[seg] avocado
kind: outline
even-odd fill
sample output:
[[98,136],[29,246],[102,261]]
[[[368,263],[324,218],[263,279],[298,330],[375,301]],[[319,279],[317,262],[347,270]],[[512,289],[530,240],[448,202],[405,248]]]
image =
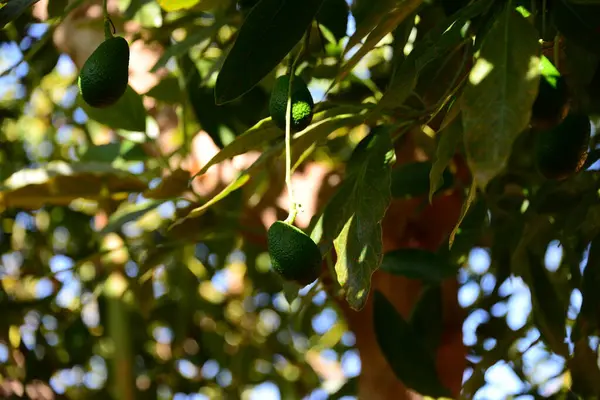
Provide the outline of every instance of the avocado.
[[268,250],[271,260],[272,268],[286,280],[293,281],[305,286],[317,279],[320,276],[322,255],[319,249],[313,240],[300,229],[283,221],[276,221],[269,229],[267,234],[268,242]]
[[568,100],[568,90],[564,78],[561,76],[549,77],[541,75],[538,94],[532,108],[532,120],[536,121],[557,122],[562,119],[563,112]]
[[536,162],[538,171],[547,179],[562,180],[571,176],[581,170],[587,158],[589,141],[591,133],[591,127],[589,117],[583,113],[570,112],[562,122],[553,128],[545,131],[539,132],[536,142]]
[[[291,132],[297,132],[303,130],[311,123],[313,116],[314,101],[310,92],[301,77],[295,76],[292,82],[291,101],[292,99],[291,120]],[[286,125],[286,115],[290,75],[283,75],[277,79],[271,93],[269,105],[269,111],[273,121],[279,128],[285,131]]]
[[127,41],[121,37],[113,37],[102,42],[86,61],[81,70],[78,82],[79,89],[84,101],[92,107],[103,108],[111,105],[117,102],[125,92],[128,86],[130,49]]

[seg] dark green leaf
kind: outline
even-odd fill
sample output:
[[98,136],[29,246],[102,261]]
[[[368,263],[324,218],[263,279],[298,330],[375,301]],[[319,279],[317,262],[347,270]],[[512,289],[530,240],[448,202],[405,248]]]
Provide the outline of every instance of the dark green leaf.
[[349,13],[349,7],[346,0],[324,0],[322,5],[316,17],[317,22],[327,28],[334,36],[338,40],[346,36]]
[[418,301],[411,313],[410,320],[410,324],[417,335],[423,338],[423,341],[432,355],[435,356],[444,329],[443,324],[443,304],[442,289],[440,285],[435,285],[424,288]]
[[189,55],[185,54],[178,58],[179,63],[179,67],[184,77],[184,88],[187,93],[188,100],[196,118],[204,131],[208,133],[216,145],[221,149],[224,145],[222,134],[222,127],[227,125],[226,123],[229,119],[225,107],[220,107],[215,104],[212,89],[202,85],[202,78],[195,63],[192,60]]
[[574,330],[574,335],[585,337],[596,334],[600,328],[600,292],[598,289],[600,286],[600,235],[592,240],[587,262],[583,275],[581,291],[583,299],[580,312],[578,316]]
[[158,84],[148,91],[145,95],[151,97],[168,104],[174,104],[181,101],[181,92],[179,84],[178,79],[174,77],[166,77],[161,80]]
[[532,300],[532,311],[539,330],[552,351],[566,358],[569,353],[564,339],[566,332],[566,319],[567,305],[562,303],[560,297],[548,276],[548,273],[539,256],[528,249],[524,249],[529,265],[528,271],[524,276],[524,281],[530,287]]
[[0,8],[0,29],[4,28],[8,23],[14,20],[22,14],[26,9],[39,1],[40,0],[12,0],[4,4],[4,6]]
[[89,118],[114,129],[121,129],[138,132],[145,132],[146,128],[146,111],[143,104],[142,97],[138,94],[129,85],[124,95],[114,104],[105,108],[94,108],[87,105],[79,96],[79,105],[85,112]]
[[598,352],[590,347],[587,337],[577,341],[574,345],[573,357],[567,361],[572,381],[571,390],[586,399],[600,397],[600,370],[598,366]]
[[430,283],[440,283],[444,280],[456,275],[458,268],[450,264],[435,253],[420,249],[407,248],[392,251],[385,254],[381,266],[382,270],[395,275],[404,276],[408,278],[421,280]]
[[488,182],[503,170],[511,153],[513,142],[529,123],[532,107],[536,97],[539,83],[539,50],[538,33],[528,21],[510,7],[506,7],[485,38],[478,58],[472,70],[462,98],[462,117],[464,129],[464,142],[468,161],[476,182],[480,187],[485,188]]
[[[422,196],[428,194],[431,185],[429,176],[432,169],[432,163],[429,161],[415,162],[402,165],[394,169],[392,173],[391,193],[394,198],[410,198]],[[443,172],[443,185],[440,189],[442,190],[450,188],[453,184],[453,175],[447,168]]]
[[429,201],[431,202],[434,194],[442,187],[449,185],[447,179],[447,168],[451,161],[462,139],[462,120],[460,114],[453,122],[440,132],[441,136],[437,146],[435,158],[429,174]]
[[250,90],[278,65],[300,40],[320,8],[324,0],[308,0],[300,2],[293,0],[261,0],[250,12],[240,30],[239,35],[224,63],[218,76],[215,88],[215,98],[217,104],[223,104],[231,101],[241,96]]
[[377,290],[374,294],[374,312],[373,321],[376,338],[385,358],[397,377],[409,388],[425,396],[438,397],[450,397],[448,389],[443,386],[437,374],[435,362],[421,338],[396,310],[392,304]]
[[552,9],[552,18],[555,25],[561,33],[568,39],[591,52],[600,55],[600,48],[597,46],[600,41],[600,4],[574,4],[574,2],[566,0],[557,0]]
[[47,10],[49,19],[50,18],[58,17],[63,15],[67,6],[69,2],[69,0],[54,0],[52,1],[48,1]]

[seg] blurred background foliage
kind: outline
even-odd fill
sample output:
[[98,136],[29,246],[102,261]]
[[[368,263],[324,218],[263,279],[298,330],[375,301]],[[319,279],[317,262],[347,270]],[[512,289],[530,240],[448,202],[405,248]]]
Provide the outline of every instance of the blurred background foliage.
[[[262,222],[285,216],[285,204],[278,200],[283,187],[282,150],[272,152],[252,174],[250,182],[195,218],[171,228],[173,223],[217,194],[262,153],[282,146],[282,134],[267,125],[261,129],[261,143],[248,143],[234,155],[250,154],[195,180],[190,189],[189,180],[211,157],[267,117],[268,94],[280,67],[239,100],[217,107],[214,102],[215,77],[254,0],[108,1],[114,24],[132,43],[132,72],[129,92],[109,111],[92,110],[78,99],[77,72],[102,38],[100,1],[50,0],[28,6],[0,31],[0,206],[2,210],[0,229],[0,391],[3,398],[68,399],[352,399],[356,394],[361,365],[354,335],[324,282],[302,289],[301,296],[288,303],[280,279],[271,272],[264,245],[265,225],[246,221],[248,208],[263,213]],[[510,165],[471,206],[451,251],[439,253],[458,270],[459,302],[469,313],[462,328],[469,355],[462,394],[469,399],[572,397],[571,388],[591,397],[599,393],[597,279],[599,235],[598,175],[594,168],[600,153],[594,136],[585,172],[564,182],[548,182],[532,176],[529,135],[517,141]],[[321,108],[344,107],[356,115],[379,101],[412,49],[450,15],[472,1],[424,1],[413,13],[382,25],[385,31],[327,97]],[[343,53],[349,40],[361,40],[400,1],[326,0],[317,18],[323,33],[314,26],[309,55],[299,70],[317,101],[323,101],[326,90],[356,52]],[[297,172],[303,172],[308,160],[325,164],[329,170],[299,190],[316,199],[338,184],[344,164],[359,141],[369,132],[365,125],[350,124],[331,131],[302,155]],[[425,110],[437,104],[457,72],[442,50],[422,72],[413,96],[389,113],[401,119],[420,121]],[[422,198],[428,194],[430,162],[396,173],[391,187],[394,198]],[[569,65],[577,76],[590,78],[578,86],[593,107],[599,99],[592,89],[599,79],[598,52],[574,46]],[[429,160],[439,141],[425,128],[414,139]],[[448,172],[443,190],[454,187],[466,194],[467,187]],[[475,22],[486,28],[492,11]]]

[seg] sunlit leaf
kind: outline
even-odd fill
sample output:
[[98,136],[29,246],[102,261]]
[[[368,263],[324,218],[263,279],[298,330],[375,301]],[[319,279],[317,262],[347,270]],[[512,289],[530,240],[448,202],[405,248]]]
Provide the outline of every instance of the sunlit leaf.
[[352,2],[352,13],[356,21],[355,31],[349,39],[344,52],[346,54],[353,48],[379,24],[382,18],[386,16],[389,12],[395,8],[397,1],[395,0],[382,0],[374,2],[370,0],[356,0]]
[[344,78],[385,36],[391,32],[420,6],[423,0],[406,0],[401,3],[381,20],[370,33],[360,48],[342,67],[339,73],[339,78]]
[[370,288],[371,275],[380,265],[382,257],[382,232],[381,221],[391,200],[390,184],[391,180],[391,166],[396,159],[393,151],[389,127],[382,126],[375,129],[359,143],[348,164],[345,179],[336,193],[325,208],[319,228],[313,231],[311,235],[316,242],[320,244],[324,253],[330,250],[332,240],[337,254],[335,268],[338,282],[346,291],[346,299],[352,308],[361,309],[365,304]]
[[[266,144],[275,139],[283,136],[284,132],[273,123],[270,117],[260,121],[218,152],[208,163],[203,166],[197,175],[202,175],[212,166],[226,160],[253,150],[259,150]],[[296,135],[294,142],[302,142],[306,141],[305,136],[314,141],[315,134],[311,132],[319,126],[321,130],[324,127],[334,130],[340,120],[348,121],[352,119],[353,115],[348,114],[352,112],[359,114],[358,110],[354,107],[343,107],[343,106],[316,113],[313,118],[312,124],[303,131]],[[319,122],[324,122],[323,126],[319,125]],[[321,136],[319,132],[316,136]]]
[[163,201],[148,201],[150,202],[136,203],[126,203],[110,216],[108,222],[100,232],[101,234],[105,234],[118,231],[127,223],[138,219],[150,211],[161,205]]
[[415,47],[398,68],[392,77],[391,83],[377,105],[376,110],[399,107],[408,99],[417,84],[420,73],[431,63],[445,54],[464,40],[463,24],[484,12],[491,4],[493,0],[479,0],[460,10],[456,15],[447,18],[441,23],[426,33],[424,37],[415,43]]
[[157,0],[159,5],[167,12],[196,8],[200,10],[205,11],[215,8],[222,0]]
[[166,65],[171,58],[181,56],[187,53],[192,47],[209,38],[220,28],[221,24],[216,24],[202,28],[196,31],[189,33],[184,40],[173,44],[168,47],[151,69],[151,72],[155,72]]
[[146,187],[146,183],[136,176],[126,171],[114,168],[105,163],[80,163],[70,164],[56,160],[42,167],[22,170],[10,176],[0,187],[0,207],[4,208],[15,207],[30,209],[36,209],[46,204],[67,205],[77,198],[91,199],[114,198],[125,198],[129,192],[142,192]]
[[490,180],[499,174],[505,166],[511,153],[513,143],[517,137],[528,125],[531,115],[531,109],[536,97],[539,83],[539,57],[540,49],[537,30],[524,18],[510,7],[506,7],[505,11],[497,19],[485,38],[479,55],[472,70],[462,98],[462,114],[465,148],[469,165],[479,186],[484,189]]

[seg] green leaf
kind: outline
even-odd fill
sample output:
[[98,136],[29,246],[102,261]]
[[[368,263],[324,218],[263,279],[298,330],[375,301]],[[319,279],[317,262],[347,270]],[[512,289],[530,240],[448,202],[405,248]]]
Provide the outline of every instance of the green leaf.
[[384,16],[369,34],[365,41],[359,49],[341,68],[336,81],[345,77],[385,36],[391,32],[408,17],[419,8],[423,0],[405,0],[388,14]]
[[364,37],[375,29],[381,22],[384,17],[390,12],[396,8],[398,1],[396,0],[380,0],[374,2],[370,0],[356,0],[352,2],[352,12],[356,22],[355,32],[353,34],[349,39],[344,51],[345,55],[358,44],[359,44]]
[[132,192],[142,192],[146,187],[146,183],[136,176],[126,171],[115,168],[105,163],[76,163],[70,164],[60,161],[53,161],[43,167],[18,171],[9,177],[0,188],[0,208],[16,207],[30,209],[37,209],[46,204],[59,205],[68,205],[74,200],[80,198],[97,200],[105,198],[124,199]]
[[157,0],[159,5],[167,12],[196,8],[201,11],[207,11],[212,9],[216,7],[222,0]]
[[508,6],[494,24],[485,38],[478,58],[472,70],[462,98],[462,116],[464,131],[464,141],[468,162],[477,183],[482,189],[503,170],[511,153],[513,143],[517,137],[528,125],[531,115],[531,109],[537,95],[539,80],[539,55],[540,48],[537,31],[527,20]]
[[411,313],[409,322],[416,334],[422,338],[433,357],[439,345],[443,331],[443,304],[442,289],[440,285],[435,285],[424,288],[418,301]]
[[465,218],[468,214],[471,206],[477,197],[477,181],[473,180],[466,199],[463,203],[460,214],[459,219],[457,223],[450,234],[449,241],[449,247],[451,248],[454,242],[455,237],[459,233],[461,224]]
[[158,84],[145,93],[145,95],[151,97],[168,104],[176,104],[182,100],[180,86],[177,78],[173,77],[166,77],[161,80]]
[[14,20],[22,14],[26,9],[39,1],[40,0],[11,0],[3,5],[0,9],[0,29],[4,28],[8,23]]
[[67,6],[69,2],[69,0],[55,0],[53,1],[48,1],[47,10],[49,19],[50,18],[58,17],[63,15]]
[[316,17],[316,21],[322,26],[326,27],[338,41],[345,37],[347,32],[348,19],[350,10],[346,0],[324,0],[324,1]]
[[105,227],[100,232],[100,234],[105,235],[109,233],[117,232],[119,230],[127,223],[137,220],[148,212],[154,209],[164,203],[164,201],[150,201],[146,202],[133,204],[131,203],[125,203],[115,212],[111,215]]
[[[394,169],[392,173],[391,192],[393,198],[411,198],[423,196],[429,193],[430,187],[430,180],[429,176],[433,164],[429,161],[415,162],[404,164]],[[443,169],[443,185],[440,189],[444,190],[450,188],[453,184],[453,174],[447,169]]]
[[385,253],[381,266],[382,270],[391,274],[402,276],[412,279],[418,279],[430,283],[436,284],[456,275],[457,271],[457,267],[451,264],[446,260],[435,253],[420,249],[407,248],[400,249]]
[[436,155],[429,174],[429,181],[430,185],[429,190],[429,201],[431,202],[434,194],[438,191],[440,187],[445,186],[447,182],[445,175],[448,167],[463,137],[462,119],[459,115],[447,128],[442,130],[440,139],[436,149]]
[[212,157],[210,161],[203,166],[198,175],[204,174],[212,166],[226,160],[241,154],[244,154],[250,151],[259,149],[268,142],[281,136],[282,132],[272,121],[270,117],[260,121],[254,126],[235,139]]
[[[210,167],[223,161],[248,152],[261,149],[264,145],[275,139],[284,135],[284,132],[280,129],[272,122],[271,116],[262,120],[242,134],[216,154],[198,173],[198,175],[204,174]],[[297,134],[294,143],[306,141],[305,136],[314,141],[315,133],[311,133],[321,122],[325,123],[324,127],[330,128],[332,133],[338,124],[336,121],[342,120],[350,122],[353,118],[354,114],[358,114],[355,107],[343,107],[337,107],[320,112],[314,115],[312,124],[303,131]]]
[[583,275],[581,291],[583,300],[580,311],[578,315],[575,327],[573,331],[577,336],[586,337],[597,333],[600,328],[600,293],[597,288],[600,287],[600,235],[592,240],[587,262]]
[[82,108],[89,118],[109,127],[115,129],[120,129],[138,132],[145,132],[146,128],[146,111],[143,104],[142,97],[132,89],[129,85],[124,95],[114,104],[105,108],[94,108],[86,104],[80,96],[78,102],[80,107]]
[[203,27],[196,31],[189,33],[184,40],[175,43],[169,46],[152,68],[150,72],[154,73],[166,65],[171,58],[185,55],[192,47],[209,38],[217,32],[222,25],[221,23],[216,23],[207,27]]
[[313,236],[320,236],[320,244],[329,250],[333,241],[337,255],[335,267],[338,282],[346,291],[346,299],[353,309],[361,309],[365,304],[370,288],[371,275],[380,265],[382,257],[382,234],[381,221],[391,200],[390,186],[391,178],[391,166],[395,160],[389,127],[380,126],[376,128],[364,139],[359,143],[347,165],[347,175],[344,181],[325,209],[320,233],[313,232]]
[[392,77],[392,81],[373,112],[383,109],[396,108],[403,104],[409,97],[416,86],[420,74],[431,62],[436,60],[464,40],[463,25],[471,19],[486,11],[492,2],[491,0],[479,0],[464,8],[454,16],[448,18],[425,34],[423,38],[415,43],[415,48],[400,65]]
[[443,386],[437,374],[435,362],[422,339],[402,317],[381,292],[377,291],[374,294],[374,302],[373,320],[376,339],[381,350],[387,362],[397,377],[409,388],[425,396],[438,397],[450,397],[449,390]]
[[188,54],[184,54],[178,58],[179,67],[184,78],[184,82],[183,87],[187,95],[189,103],[197,120],[200,124],[203,130],[208,133],[211,138],[218,147],[222,149],[224,142],[221,133],[223,126],[226,126],[229,116],[225,108],[215,105],[212,89],[203,85],[203,80],[196,65]]
[[560,297],[549,278],[547,271],[539,256],[529,249],[525,249],[526,262],[528,262],[528,268],[523,277],[525,282],[529,287],[531,291],[532,305],[533,315],[542,336],[552,351],[564,357],[568,357],[569,351],[564,339],[566,332],[567,305],[562,303]]
[[80,157],[80,162],[98,162],[111,163],[119,157],[127,161],[144,161],[147,157],[141,145],[124,139],[122,142],[118,142],[99,145],[94,145],[87,147]]
[[143,194],[144,198],[159,199],[167,199],[174,198],[181,195],[188,190],[191,176],[189,171],[178,168],[168,175],[163,177],[159,185],[154,188],[146,190]]
[[[171,229],[181,224],[186,220],[200,217],[208,208],[225,198],[235,191],[243,186],[250,180],[251,176],[255,175],[259,169],[263,167],[267,160],[280,154],[284,150],[283,141],[266,151],[249,167],[244,171],[216,196],[201,206],[192,210],[186,217],[174,223]],[[304,130],[295,134],[292,138],[292,146],[298,141],[309,142],[303,140],[304,135],[309,135],[314,140],[318,140],[321,136],[325,136],[341,126],[356,124],[360,121],[362,117],[352,113],[353,114],[339,115],[325,119],[319,123],[311,125]],[[205,166],[201,171],[205,171],[209,168]],[[251,141],[246,142],[251,144]],[[219,153],[214,157],[217,157]]]
[[300,40],[320,8],[323,0],[307,0],[299,2],[295,0],[261,0],[249,13],[239,32],[238,37],[227,57],[218,76],[215,88],[215,99],[217,104],[222,104],[232,101],[246,93],[258,83],[282,61],[285,57]]
[[80,158],[80,161],[85,162],[95,161],[98,162],[110,163],[118,157],[120,153],[121,143],[107,143],[109,144],[97,145],[93,145],[87,148]]
[[573,357],[568,360],[568,366],[572,381],[571,390],[576,393],[584,399],[600,397],[600,370],[598,366],[598,352],[590,347],[587,336],[574,343],[573,353]]

